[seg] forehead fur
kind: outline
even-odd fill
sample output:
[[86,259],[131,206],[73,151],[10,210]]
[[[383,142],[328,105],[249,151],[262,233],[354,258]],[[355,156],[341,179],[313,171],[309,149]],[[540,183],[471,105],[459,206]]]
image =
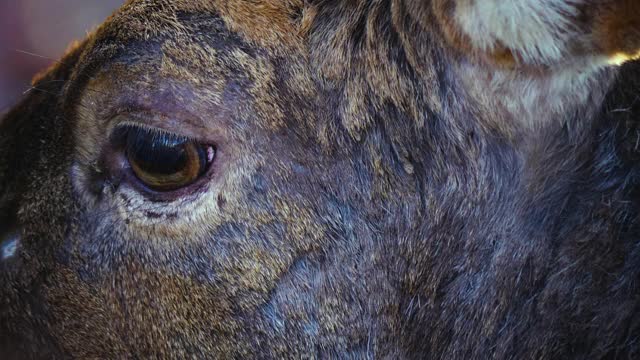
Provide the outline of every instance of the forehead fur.
[[303,4],[301,0],[259,0],[255,1],[221,0],[144,0],[140,1],[130,1],[123,7],[103,26],[102,30],[117,36],[121,41],[143,41],[153,37],[176,36],[188,31],[178,19],[181,13],[215,14],[222,17],[231,31],[241,34],[248,40],[260,45],[269,47],[275,44],[292,44],[298,33],[296,24],[300,19]]

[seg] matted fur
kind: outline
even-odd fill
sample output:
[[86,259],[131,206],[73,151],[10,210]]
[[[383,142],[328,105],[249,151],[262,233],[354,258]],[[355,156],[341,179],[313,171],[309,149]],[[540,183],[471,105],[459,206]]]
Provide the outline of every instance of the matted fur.
[[[583,359],[640,357],[640,187],[639,119],[640,64],[632,60],[640,55],[640,8],[635,0],[518,0],[514,1],[472,0],[131,0],[33,83],[35,88],[0,121],[0,355],[4,358],[286,358]],[[134,122],[217,145],[214,168],[200,186],[171,197],[146,195],[111,158],[110,135],[116,125]]]

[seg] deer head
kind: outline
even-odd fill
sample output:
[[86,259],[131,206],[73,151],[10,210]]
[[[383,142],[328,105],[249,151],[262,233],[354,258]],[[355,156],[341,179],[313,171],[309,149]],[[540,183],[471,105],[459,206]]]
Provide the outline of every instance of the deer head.
[[95,357],[300,358],[590,358],[640,356],[640,259],[638,133],[640,70],[640,6],[635,0],[534,0],[393,0],[313,1],[291,0],[132,0],[35,80],[33,90],[0,121],[0,349],[7,358]]

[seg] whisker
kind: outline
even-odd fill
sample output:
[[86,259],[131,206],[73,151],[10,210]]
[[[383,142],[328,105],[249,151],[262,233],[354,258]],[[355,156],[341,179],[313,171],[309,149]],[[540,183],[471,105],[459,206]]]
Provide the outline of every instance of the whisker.
[[16,52],[32,56],[44,59],[50,60],[62,65],[68,65],[63,62],[62,62],[57,59],[34,53],[19,49],[14,49]]
[[[40,92],[54,96],[58,97],[62,95],[62,93],[56,93],[39,88],[34,86],[27,90],[24,94],[26,94],[31,91],[36,91]],[[76,105],[84,108],[90,110],[90,108],[86,106],[79,102],[75,104]]]
[[[58,59],[34,53],[24,50],[19,49],[15,49],[13,50],[17,52],[23,54],[40,58],[48,60],[50,60],[56,63],[64,66],[68,66],[68,64],[59,60]],[[82,76],[86,76],[89,80],[95,79],[91,76],[84,74],[82,74]]]
[[[63,93],[54,93],[37,87],[37,86],[33,86],[28,88],[19,95],[9,99],[9,101],[4,104],[0,104],[0,117],[4,116],[8,111],[19,103],[23,97],[27,95],[34,90],[37,91],[55,96],[61,96]],[[41,83],[38,85],[43,85],[51,83],[63,83],[69,80],[50,80]],[[106,93],[89,87],[87,87],[82,91],[87,91],[94,92],[99,94],[106,95]]]
[[49,91],[33,86],[25,91],[23,94],[24,95],[34,90],[44,93],[49,94],[54,96],[58,96],[62,95],[60,93],[56,93]]
[[[45,85],[53,83],[64,83],[68,80],[59,79],[61,80],[50,80],[42,82],[39,82],[38,85],[39,86]],[[36,88],[38,86],[32,86],[30,87],[24,91],[22,93],[23,96],[27,94]]]
[[55,80],[49,80],[42,82],[40,82],[40,84],[44,84],[55,83],[61,82],[63,83],[68,81],[69,80],[62,79],[59,79]]

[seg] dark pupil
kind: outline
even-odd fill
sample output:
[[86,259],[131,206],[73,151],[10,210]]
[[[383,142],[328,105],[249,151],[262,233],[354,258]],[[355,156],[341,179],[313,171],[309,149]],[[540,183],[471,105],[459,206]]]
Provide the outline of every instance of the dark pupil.
[[172,135],[140,128],[133,128],[128,131],[126,148],[130,159],[135,161],[138,167],[150,174],[165,175],[170,175],[181,172],[187,165],[190,159],[185,147],[188,142],[186,139]]

